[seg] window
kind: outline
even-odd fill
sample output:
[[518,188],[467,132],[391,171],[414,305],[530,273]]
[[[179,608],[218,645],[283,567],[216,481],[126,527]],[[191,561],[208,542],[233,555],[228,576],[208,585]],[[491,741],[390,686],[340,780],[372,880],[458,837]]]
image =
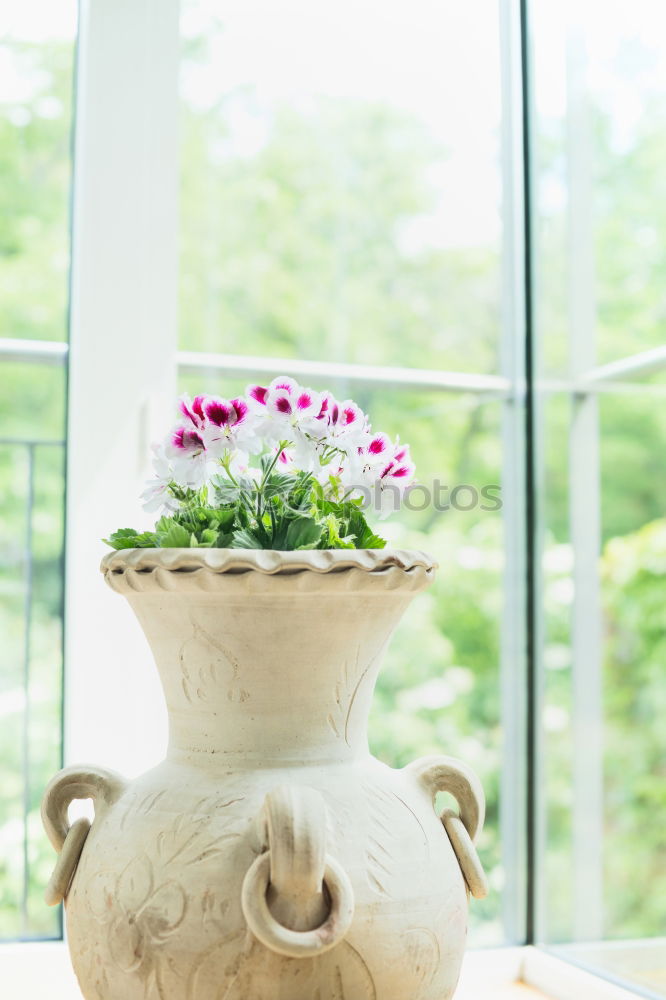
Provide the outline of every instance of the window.
[[[284,372],[358,400],[381,428],[408,439],[431,500],[385,524],[391,542],[434,552],[441,564],[437,585],[417,602],[396,634],[376,694],[370,736],[376,754],[395,766],[432,751],[456,754],[476,767],[487,791],[488,817],[480,848],[493,891],[471,910],[471,945],[540,944],[651,997],[666,996],[662,969],[665,752],[659,726],[663,695],[665,536],[663,276],[664,14],[645,0],[630,10],[592,0],[557,8],[546,0],[327,4],[303,0],[143,0],[109,7],[92,1],[81,9],[78,41],[69,384],[65,754],[136,774],[161,757],[164,732],[161,698],[139,630],[98,582],[96,563],[109,525],[136,522],[147,446],[165,422],[176,388],[225,393]],[[0,292],[1,472],[6,482],[2,570],[8,643],[0,656],[0,710],[5,712],[0,840],[9,863],[0,873],[0,936],[55,936],[58,924],[37,898],[52,859],[37,819],[38,794],[60,759],[63,449],[65,369],[67,320],[69,154],[75,11],[62,0],[36,34],[20,14],[3,49],[6,86],[3,179],[12,211],[5,261],[11,279]]]

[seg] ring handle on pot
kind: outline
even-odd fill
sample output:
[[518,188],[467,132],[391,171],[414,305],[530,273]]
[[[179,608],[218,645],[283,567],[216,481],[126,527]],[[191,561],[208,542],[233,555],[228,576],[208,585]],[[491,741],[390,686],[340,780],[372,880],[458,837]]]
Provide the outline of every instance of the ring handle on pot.
[[314,957],[334,947],[344,938],[352,922],[354,910],[353,890],[347,874],[338,862],[326,852],[326,806],[320,793],[310,788],[280,787],[268,792],[259,820],[260,853],[247,872],[243,882],[241,900],[243,912],[249,928],[258,940],[275,952],[293,958]]
[[482,786],[475,772],[460,760],[446,756],[423,757],[407,766],[406,770],[413,774],[434,800],[437,792],[448,792],[456,799],[459,809],[459,815],[450,809],[443,809],[440,818],[450,841],[469,891],[474,898],[484,898],[488,893],[488,883],[474,844],[482,828],[485,815],[485,798]]
[[87,765],[69,767],[60,771],[49,783],[43,796],[41,810],[42,821],[48,837],[59,856],[53,873],[45,891],[47,905],[54,906],[63,901],[67,894],[86,840],[91,824],[83,817],[69,826],[68,809],[73,800],[91,798],[94,802],[96,816],[115,802],[127,785],[121,776],[107,769]]

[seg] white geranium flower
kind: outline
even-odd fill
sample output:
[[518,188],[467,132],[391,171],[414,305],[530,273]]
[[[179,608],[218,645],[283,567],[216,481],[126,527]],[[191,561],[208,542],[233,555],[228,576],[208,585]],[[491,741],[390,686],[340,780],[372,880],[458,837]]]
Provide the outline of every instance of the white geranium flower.
[[155,474],[153,478],[147,481],[146,486],[141,495],[143,509],[150,512],[162,511],[172,513],[178,509],[178,503],[168,490],[169,485],[174,479],[173,470],[166,455],[164,445],[154,444],[152,448],[153,454],[152,463]]

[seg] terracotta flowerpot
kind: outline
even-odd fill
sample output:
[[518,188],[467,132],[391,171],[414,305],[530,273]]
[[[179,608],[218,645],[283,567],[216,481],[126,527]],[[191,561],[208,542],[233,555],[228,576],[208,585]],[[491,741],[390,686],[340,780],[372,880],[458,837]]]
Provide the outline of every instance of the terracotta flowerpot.
[[[171,725],[165,762],[131,783],[111,772],[90,766],[67,767],[49,783],[43,801],[46,832],[60,855],[46,898],[53,905],[65,897],[71,958],[86,1000],[448,1000],[456,987],[465,941],[469,892],[483,896],[486,885],[473,844],[483,821],[483,794],[477,778],[464,764],[450,757],[425,758],[397,771],[375,760],[368,751],[367,718],[380,661],[394,627],[413,596],[430,584],[436,566],[424,553],[396,551],[267,552],[232,550],[132,550],[110,553],[101,564],[108,585],[128,599],[151,644],[165,693]],[[68,825],[67,805],[76,797],[93,797],[96,819]],[[452,792],[460,809],[436,815],[433,798],[438,790]]]

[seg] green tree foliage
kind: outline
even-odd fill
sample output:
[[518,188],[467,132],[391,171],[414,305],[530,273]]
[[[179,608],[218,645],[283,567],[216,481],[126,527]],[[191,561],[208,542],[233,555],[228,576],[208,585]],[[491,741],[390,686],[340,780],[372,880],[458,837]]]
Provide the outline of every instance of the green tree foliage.
[[666,518],[647,524],[634,533],[612,539],[606,547],[602,567],[606,628],[604,684],[606,766],[604,859],[606,896],[606,923],[610,936],[632,938],[658,933],[666,920],[666,902],[664,894],[654,889],[661,884],[666,863],[666,827],[660,820],[666,810],[666,747],[663,725],[666,709],[665,667],[666,661],[666,618],[664,596],[666,592]]
[[[308,112],[280,106],[273,115],[261,115],[251,92],[234,93],[208,111],[185,110],[182,121],[184,157],[181,192],[183,226],[181,242],[181,345],[187,349],[239,351],[248,354],[404,365],[485,372],[497,370],[499,274],[496,248],[457,250],[409,246],[409,227],[431,214],[436,203],[436,187],[430,176],[447,153],[435,145],[421,124],[406,113],[381,105],[330,99],[317,100]],[[230,122],[256,114],[266,135],[261,147],[250,154],[235,150]]]

